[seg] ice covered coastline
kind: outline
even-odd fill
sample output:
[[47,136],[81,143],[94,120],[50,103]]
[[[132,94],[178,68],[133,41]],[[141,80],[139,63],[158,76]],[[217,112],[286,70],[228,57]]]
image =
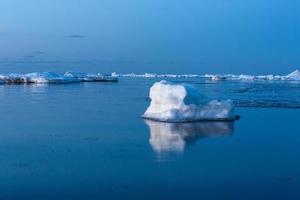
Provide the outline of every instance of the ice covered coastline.
[[209,100],[203,96],[199,94],[198,90],[192,86],[185,84],[176,84],[162,80],[164,81],[156,82],[150,89],[150,97],[151,101],[150,105],[142,116],[143,118],[152,120],[156,121],[169,122],[185,122],[208,121],[229,121],[237,119],[234,113],[234,106],[232,100]]

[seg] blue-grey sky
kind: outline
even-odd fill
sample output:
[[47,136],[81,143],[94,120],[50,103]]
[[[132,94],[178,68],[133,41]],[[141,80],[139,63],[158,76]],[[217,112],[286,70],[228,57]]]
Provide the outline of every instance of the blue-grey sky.
[[16,0],[0,0],[0,66],[24,65],[24,67],[33,65],[43,70],[43,65],[51,65],[52,72],[64,66],[79,66],[87,72],[91,68],[101,71],[134,72],[191,73],[287,73],[300,67],[300,4],[298,0],[157,0],[28,0],[24,1]]

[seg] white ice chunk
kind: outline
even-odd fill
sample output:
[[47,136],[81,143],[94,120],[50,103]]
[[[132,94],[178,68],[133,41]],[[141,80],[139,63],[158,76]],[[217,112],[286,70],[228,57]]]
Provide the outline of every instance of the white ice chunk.
[[144,118],[158,121],[173,122],[201,121],[208,120],[234,120],[234,108],[232,100],[225,100],[221,101],[217,100],[208,100],[204,97],[193,87],[189,85],[185,84],[175,84],[165,81],[161,81],[155,83],[150,90],[150,97],[151,101],[150,105],[147,109],[143,116]]
[[115,78],[120,77],[120,76],[121,75],[115,72],[113,72],[112,74],[111,72],[111,77],[117,77]]

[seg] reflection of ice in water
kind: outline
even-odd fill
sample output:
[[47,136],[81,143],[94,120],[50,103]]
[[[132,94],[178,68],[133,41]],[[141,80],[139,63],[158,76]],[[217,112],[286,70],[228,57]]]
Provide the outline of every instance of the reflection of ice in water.
[[186,145],[188,141],[194,141],[198,139],[198,138],[209,137],[226,135],[230,135],[233,131],[233,122],[208,122],[186,123],[168,123],[145,120],[146,124],[150,127],[150,143],[152,147],[155,151],[160,153],[167,152],[183,152]]

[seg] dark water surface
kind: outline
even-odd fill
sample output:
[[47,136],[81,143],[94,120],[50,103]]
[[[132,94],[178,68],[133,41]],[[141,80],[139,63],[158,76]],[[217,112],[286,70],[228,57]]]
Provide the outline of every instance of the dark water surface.
[[[204,95],[217,98],[233,98],[238,106],[235,112],[243,117],[234,123],[216,122],[181,124],[168,124],[146,121],[139,118],[149,104],[148,93],[150,87],[156,79],[124,79],[117,83],[84,83],[60,85],[0,85],[0,128],[0,199],[248,199],[300,199],[300,134],[299,136],[300,109],[296,109],[299,102],[299,83],[257,83],[209,82],[201,80],[174,80],[180,82],[190,82],[200,89]],[[281,106],[284,102],[291,106]],[[272,104],[266,107],[266,102]],[[281,105],[275,107],[276,102]]]

